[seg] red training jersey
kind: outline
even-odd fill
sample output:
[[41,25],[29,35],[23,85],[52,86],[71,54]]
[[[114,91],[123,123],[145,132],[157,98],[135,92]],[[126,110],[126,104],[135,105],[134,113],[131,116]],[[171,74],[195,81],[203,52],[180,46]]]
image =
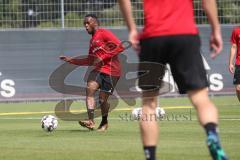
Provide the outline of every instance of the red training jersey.
[[237,65],[240,65],[240,27],[237,27],[233,29],[231,37],[231,40],[230,40],[232,44],[236,44],[237,46],[236,63],[235,61],[236,66]]
[[[101,62],[96,65],[94,70],[113,76],[121,76],[121,67],[120,62],[117,55],[125,49],[121,46],[121,41],[111,32],[109,30],[103,29],[98,29],[94,34],[92,37],[92,39],[90,41],[89,53],[89,57],[93,58],[94,59],[96,57],[102,60],[101,61]],[[113,47],[115,47],[111,45],[115,45],[120,46],[115,49],[110,48]]]
[[[120,62],[117,55],[122,52],[125,48],[121,45],[121,41],[111,32],[105,29],[97,29],[90,41],[89,53],[87,57],[88,58],[76,59],[78,58],[73,58],[69,61],[68,62],[72,64],[83,66],[90,65],[95,65],[95,66],[94,70],[103,73],[113,76],[121,77],[121,67]],[[93,64],[96,59],[100,59],[101,61],[96,64]]]
[[198,34],[198,30],[194,20],[193,1],[191,0],[144,0],[144,26],[142,34],[140,36],[141,39],[158,36],[171,35],[192,34]]

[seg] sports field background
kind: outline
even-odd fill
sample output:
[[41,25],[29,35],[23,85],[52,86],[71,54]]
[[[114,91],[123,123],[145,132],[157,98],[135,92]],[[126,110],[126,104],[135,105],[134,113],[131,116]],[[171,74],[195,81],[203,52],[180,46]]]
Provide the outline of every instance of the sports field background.
[[[114,32],[122,40],[128,40],[128,33],[115,0],[75,0],[71,1],[63,0],[49,0],[45,1],[25,0],[20,1],[16,0],[8,1],[0,1],[0,103],[0,160],[132,160],[140,160],[144,159],[139,133],[138,122],[132,120],[130,115],[132,108],[141,106],[139,98],[136,105],[128,105],[121,100],[115,110],[111,112],[109,121],[110,127],[106,133],[91,132],[86,129],[80,127],[76,121],[64,121],[59,118],[59,125],[56,131],[52,133],[46,133],[41,129],[40,121],[43,116],[49,114],[54,115],[55,106],[61,100],[71,99],[75,100],[71,109],[72,113],[76,115],[85,111],[84,92],[76,95],[60,93],[50,87],[50,78],[53,72],[64,64],[59,59],[59,55],[87,55],[90,37],[82,26],[82,22],[84,15],[91,12],[99,15],[102,25]],[[223,25],[222,30],[224,45],[222,53],[213,61],[209,57],[209,44],[210,29],[208,25],[199,0],[194,0],[196,19],[199,28],[202,45],[202,54],[205,60],[204,64],[210,84],[210,96],[219,108],[221,140],[224,147],[231,160],[240,160],[240,106],[235,94],[235,90],[232,81],[233,77],[228,70],[228,58],[231,45],[229,41],[232,29],[240,22],[239,9],[240,3],[236,0],[218,1],[220,17],[220,21]],[[172,92],[161,96],[160,104],[167,113],[163,120],[159,121],[160,131],[160,138],[157,153],[158,159],[163,160],[211,160],[206,146],[204,130],[199,126],[196,118],[195,111],[186,97],[179,97],[176,89]],[[87,69],[79,66],[64,80],[65,84],[71,85],[75,88],[81,86],[84,90],[85,84],[83,77]],[[124,67],[127,71],[133,63],[138,63],[138,55],[131,48],[120,56]],[[133,10],[138,26],[143,27],[142,0],[134,0]],[[119,97],[124,98],[128,97],[137,98],[127,91]],[[61,74],[53,80],[57,83],[61,78]],[[123,83],[130,88],[127,81]],[[61,84],[58,88],[65,88]],[[74,66],[63,66],[67,68]],[[97,125],[100,119],[98,117]]]
[[[40,126],[40,121],[42,116],[48,114],[54,114],[54,108],[57,102],[15,103],[0,103],[0,160],[80,160],[139,160],[144,159],[139,135],[138,122],[133,121],[129,118],[131,109],[128,105],[121,101],[115,110],[110,113],[110,118],[109,122],[110,126],[108,131],[104,133],[99,133],[95,131],[90,131],[80,127],[76,121],[65,121],[59,120],[59,125],[56,131],[52,133],[47,133],[42,130]],[[157,155],[160,160],[210,160],[207,148],[205,142],[205,132],[200,128],[196,119],[195,111],[188,100],[184,98],[161,98],[160,103],[167,113],[166,118],[159,122],[160,130],[160,137]],[[235,96],[218,96],[212,98],[218,107],[220,115],[220,128],[222,143],[231,160],[238,160],[240,157],[240,115],[239,102]],[[75,101],[71,109],[76,114],[85,109],[83,102]],[[136,107],[141,103],[138,99]],[[99,124],[99,118],[96,123]]]
[[[11,101],[46,100],[57,100],[65,98],[75,98],[79,99],[79,95],[63,94],[52,89],[49,84],[50,78],[53,73],[65,63],[59,60],[59,56],[64,54],[70,56],[87,55],[88,53],[89,41],[91,37],[82,29],[78,30],[30,30],[2,31],[0,38],[0,101],[5,102]],[[228,63],[230,47],[230,41],[231,31],[234,26],[222,26],[223,32],[224,48],[221,54],[214,60],[211,59],[209,55],[209,42],[210,28],[204,24],[203,26],[199,26],[202,44],[202,54],[204,58],[205,66],[210,84],[210,90],[211,94],[235,94],[235,90],[232,83],[233,75],[230,74],[228,70]],[[83,78],[88,67],[76,67],[65,79],[65,84],[69,85],[85,87],[86,83]],[[138,56],[131,48],[123,52],[125,53],[120,55],[122,66],[128,71],[132,64],[133,63],[138,64]],[[128,33],[125,27],[118,29],[110,29],[122,40],[128,40]],[[54,84],[60,81],[62,74],[58,74],[55,78]],[[64,88],[65,86],[61,85],[57,88]],[[127,76],[123,74],[122,77],[124,78]],[[81,95],[85,95],[85,90]],[[176,96],[177,90],[174,90]],[[134,71],[138,71],[136,67]],[[128,83],[127,80],[124,84]],[[74,65],[68,65],[71,67]]]

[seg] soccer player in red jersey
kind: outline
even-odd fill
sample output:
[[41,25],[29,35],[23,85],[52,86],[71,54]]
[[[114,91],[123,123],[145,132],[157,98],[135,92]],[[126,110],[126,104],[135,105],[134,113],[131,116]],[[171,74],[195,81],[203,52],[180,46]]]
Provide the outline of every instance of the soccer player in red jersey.
[[108,113],[110,105],[107,100],[114,90],[114,88],[121,75],[121,67],[120,62],[117,55],[123,51],[124,49],[119,39],[111,32],[105,29],[99,28],[99,23],[96,15],[90,14],[85,16],[84,23],[87,32],[93,36],[90,41],[90,45],[88,57],[84,59],[79,59],[72,57],[65,56],[61,56],[60,59],[61,59],[72,64],[90,66],[96,66],[90,74],[87,81],[86,96],[86,103],[88,115],[89,119],[80,121],[79,122],[80,125],[89,129],[94,129],[95,125],[94,118],[94,111],[96,103],[94,97],[96,91],[100,88],[99,99],[99,104],[101,108],[102,120],[98,128],[98,131],[103,131],[107,130],[108,126]]
[[[132,14],[130,0],[118,0],[124,17],[129,30],[129,39],[133,46],[140,51],[139,56],[141,62],[147,62],[158,63],[164,65],[169,64],[175,81],[181,94],[186,93],[197,111],[198,118],[201,125],[205,130],[207,135],[207,144],[212,157],[215,160],[228,160],[221,146],[217,131],[218,119],[218,112],[216,107],[210,100],[208,96],[208,83],[200,52],[200,40],[197,27],[194,20],[193,5],[193,0],[143,0],[144,12],[144,27],[142,32],[139,36]],[[144,91],[142,97],[142,115],[144,115],[144,119],[140,120],[140,127],[145,156],[147,160],[155,160],[155,152],[158,140],[158,125],[156,120],[146,120],[145,116],[155,114],[155,109],[157,106],[157,93],[159,92],[159,88],[153,87],[159,84],[146,84],[144,80],[140,76],[139,81],[139,86]],[[204,10],[205,10],[210,23],[212,32],[210,37],[211,57],[214,58],[221,52],[223,45],[220,25],[217,16],[217,8],[215,0],[202,0]],[[140,71],[144,63],[140,63],[139,67]],[[150,77],[149,82],[153,82],[154,77]],[[154,71],[158,71],[154,68],[150,68]]]
[[[233,75],[234,73],[233,84],[235,85],[236,91],[237,96],[240,103],[240,27],[237,27],[233,29],[231,37],[231,47],[230,51],[229,66],[229,70]],[[234,58],[236,54],[235,66],[234,63]]]

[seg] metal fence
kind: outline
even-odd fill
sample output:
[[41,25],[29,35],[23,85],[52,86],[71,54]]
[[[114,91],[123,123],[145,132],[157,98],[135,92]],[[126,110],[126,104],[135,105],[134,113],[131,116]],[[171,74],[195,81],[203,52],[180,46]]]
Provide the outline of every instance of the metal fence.
[[[120,27],[124,25],[123,19],[119,10],[119,7],[116,0],[0,0],[0,29],[29,29],[27,28],[41,29],[47,28],[54,29],[63,28],[72,29],[82,27],[83,16],[89,13],[94,13],[98,15],[100,19],[102,26],[113,27]],[[240,0],[217,0],[219,9],[220,20],[222,24],[233,24],[240,23]],[[143,19],[142,0],[132,0],[133,6],[133,10],[136,21],[139,27],[143,25]],[[201,0],[193,0],[195,8],[194,10],[196,18],[196,22],[199,24],[206,24],[207,20],[202,8],[201,4]]]

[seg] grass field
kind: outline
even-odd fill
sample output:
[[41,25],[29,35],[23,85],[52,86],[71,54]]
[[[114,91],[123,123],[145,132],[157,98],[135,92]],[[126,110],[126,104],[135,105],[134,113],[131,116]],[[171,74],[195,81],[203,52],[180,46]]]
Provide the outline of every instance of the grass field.
[[[139,135],[138,122],[126,118],[125,116],[129,115],[131,108],[122,102],[110,115],[110,127],[108,131],[104,133],[99,133],[95,131],[89,131],[79,126],[77,122],[65,121],[59,120],[59,125],[56,131],[52,133],[47,133],[42,130],[40,126],[40,120],[42,116],[52,112],[57,102],[43,102],[41,103],[4,103],[0,104],[0,160],[92,160],[144,160],[141,143]],[[199,127],[194,110],[186,98],[161,98],[161,105],[167,112],[167,118],[159,122],[160,130],[160,136],[159,145],[157,149],[157,157],[161,160],[210,160],[208,151],[205,142],[205,134],[203,129]],[[226,96],[224,97],[216,97],[212,98],[219,108],[220,116],[220,129],[222,144],[231,160],[240,160],[240,105],[235,96]],[[76,102],[73,105],[73,109],[78,109],[78,105],[84,110],[84,103]],[[99,123],[99,119],[97,119],[97,124]]]

